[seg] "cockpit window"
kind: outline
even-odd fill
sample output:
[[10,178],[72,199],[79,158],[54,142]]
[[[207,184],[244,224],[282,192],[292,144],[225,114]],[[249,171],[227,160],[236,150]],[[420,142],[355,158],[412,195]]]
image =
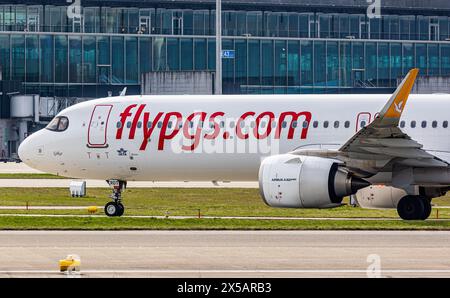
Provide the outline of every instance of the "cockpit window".
[[67,129],[68,123],[68,118],[64,117],[61,117],[58,125],[58,131],[65,131],[63,130]]
[[54,118],[46,127],[49,130],[56,131],[58,127],[59,119],[59,117]]
[[46,128],[49,130],[53,131],[57,131],[60,132],[66,130],[69,124],[69,121],[67,117],[63,116],[59,116],[57,117],[56,117],[48,124]]

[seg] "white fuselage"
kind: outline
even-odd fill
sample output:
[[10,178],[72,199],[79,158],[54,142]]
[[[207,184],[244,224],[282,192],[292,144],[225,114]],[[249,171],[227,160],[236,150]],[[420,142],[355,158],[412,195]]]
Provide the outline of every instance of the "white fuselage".
[[[383,107],[391,95],[231,95],[227,96],[130,96],[105,98],[77,104],[57,114],[69,118],[69,125],[65,131],[54,131],[43,129],[27,138],[19,149],[19,155],[24,162],[39,170],[64,176],[78,178],[158,181],[181,180],[249,181],[258,179],[258,170],[263,156],[285,153],[297,149],[338,149],[355,134],[362,124],[368,124]],[[425,150],[450,163],[450,130],[448,126],[450,105],[450,95],[411,95],[401,120],[405,122],[404,132],[423,145]],[[412,120],[416,122],[416,128],[411,127]],[[293,122],[292,115],[299,117]]]

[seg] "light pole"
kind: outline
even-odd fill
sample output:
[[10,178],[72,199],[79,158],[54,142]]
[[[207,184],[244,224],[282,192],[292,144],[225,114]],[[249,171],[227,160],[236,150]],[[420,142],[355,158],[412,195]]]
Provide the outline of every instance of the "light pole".
[[221,30],[222,26],[221,15],[221,11],[222,7],[221,0],[216,0],[216,64],[215,87],[215,94],[222,94],[222,39],[222,34]]

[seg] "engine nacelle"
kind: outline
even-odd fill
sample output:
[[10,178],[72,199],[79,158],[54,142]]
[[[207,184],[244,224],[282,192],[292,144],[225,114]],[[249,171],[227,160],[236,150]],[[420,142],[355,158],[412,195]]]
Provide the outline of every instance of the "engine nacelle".
[[368,187],[361,189],[356,193],[356,199],[360,207],[370,209],[391,209],[396,208],[399,200],[408,194],[402,189],[395,188],[390,186],[377,185],[373,185]]
[[360,189],[371,184],[364,180],[352,177],[349,173],[340,168],[338,162],[334,160],[325,158],[287,154],[268,157],[262,161],[259,172],[259,187],[261,195],[266,204],[273,207],[296,208],[327,208],[339,206],[344,197],[355,193]]

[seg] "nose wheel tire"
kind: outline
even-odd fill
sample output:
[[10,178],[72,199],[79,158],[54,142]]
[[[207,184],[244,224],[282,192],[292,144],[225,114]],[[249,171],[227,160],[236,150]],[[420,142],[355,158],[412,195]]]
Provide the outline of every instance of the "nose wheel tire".
[[415,196],[409,195],[402,198],[399,202],[397,208],[398,213],[401,218],[405,220],[424,220],[428,218],[431,213],[431,203],[429,199],[421,196]]
[[104,210],[106,215],[110,217],[121,216],[123,215],[125,207],[120,203],[112,202],[110,202],[106,204]]
[[112,193],[110,197],[113,201],[106,204],[104,210],[106,215],[110,217],[115,217],[119,216],[119,217],[123,215],[125,210],[124,206],[121,202],[121,195],[122,191],[126,188],[126,181],[116,180],[107,180],[108,184],[112,187]]
[[123,204],[121,203],[117,203],[118,208],[118,212],[117,212],[116,216],[122,216],[124,213],[125,208]]

